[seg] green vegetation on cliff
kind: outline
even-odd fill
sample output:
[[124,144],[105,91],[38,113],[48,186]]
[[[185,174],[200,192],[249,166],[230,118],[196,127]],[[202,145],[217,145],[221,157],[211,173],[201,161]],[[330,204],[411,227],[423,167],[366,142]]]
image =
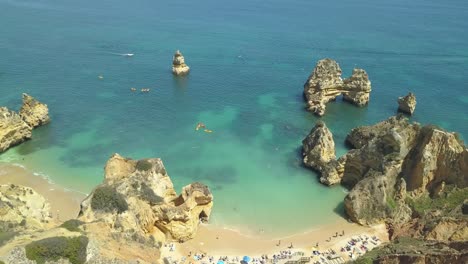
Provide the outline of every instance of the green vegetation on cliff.
[[128,209],[128,205],[123,196],[119,193],[111,186],[102,186],[95,189],[91,202],[92,209],[97,210],[108,212],[115,210],[117,210],[120,214]]
[[415,199],[411,198],[407,198],[406,201],[410,207],[420,215],[423,215],[429,211],[434,210],[441,210],[445,212],[449,212],[455,208],[463,203],[465,199],[468,199],[468,188],[458,189],[456,188],[439,197],[432,199],[427,195],[425,195]]
[[85,236],[80,236],[78,237],[73,237],[69,238],[65,237],[53,237],[35,241],[29,244],[25,247],[26,251],[26,255],[28,259],[36,261],[39,264],[43,264],[47,261],[56,261],[62,258],[67,259],[73,264],[82,264],[86,262],[86,250],[88,243],[88,238]]
[[61,224],[60,228],[61,227],[64,228],[72,232],[80,232],[79,226],[83,224],[83,222],[79,220],[75,219],[71,219]]

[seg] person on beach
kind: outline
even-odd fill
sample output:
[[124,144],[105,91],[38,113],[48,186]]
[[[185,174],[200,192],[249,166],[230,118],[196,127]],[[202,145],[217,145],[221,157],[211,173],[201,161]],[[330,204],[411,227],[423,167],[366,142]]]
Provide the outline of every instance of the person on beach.
[[280,246],[281,244],[281,240],[279,240],[277,244],[276,245],[276,246]]

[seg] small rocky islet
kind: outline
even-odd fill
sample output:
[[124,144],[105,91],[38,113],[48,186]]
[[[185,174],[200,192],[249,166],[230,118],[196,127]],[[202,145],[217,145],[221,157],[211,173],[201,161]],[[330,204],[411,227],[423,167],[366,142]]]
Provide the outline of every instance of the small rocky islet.
[[[391,242],[375,249],[358,259],[358,263],[448,263],[466,263],[468,254],[468,150],[459,136],[432,125],[421,126],[398,114],[374,125],[353,128],[345,140],[352,149],[337,159],[333,134],[323,121],[318,121],[303,141],[303,164],[320,173],[320,182],[326,185],[342,184],[350,190],[344,200],[344,208],[349,220],[361,225],[386,224]],[[194,238],[200,223],[209,220],[213,203],[213,196],[207,186],[197,182],[184,187],[181,194],[177,194],[161,160],[156,158],[136,160],[113,154],[105,165],[104,182],[98,186],[82,201],[79,216],[64,223],[52,218],[46,200],[29,187],[10,185],[0,186],[0,211],[2,228],[10,236],[5,239],[14,246],[3,248],[8,263],[31,263],[64,259],[78,263],[128,263],[128,256],[145,256],[149,258],[160,258],[159,250],[146,250],[159,247],[166,241],[183,242]],[[371,85],[367,73],[361,69],[354,69],[351,77],[342,80],[339,64],[330,58],[319,61],[303,88],[308,110],[319,116],[325,115],[326,103],[343,94],[343,100],[364,107],[370,100]],[[33,128],[49,123],[48,106],[23,93],[23,104],[18,114],[4,107],[0,108],[0,153],[32,137]],[[399,111],[412,115],[416,105],[415,94],[410,93],[398,99]],[[173,74],[178,75],[188,74],[189,68],[178,50],[173,57]],[[48,247],[60,244],[63,252]],[[115,247],[123,252],[116,258]],[[69,253],[70,248],[76,249],[73,255]]]

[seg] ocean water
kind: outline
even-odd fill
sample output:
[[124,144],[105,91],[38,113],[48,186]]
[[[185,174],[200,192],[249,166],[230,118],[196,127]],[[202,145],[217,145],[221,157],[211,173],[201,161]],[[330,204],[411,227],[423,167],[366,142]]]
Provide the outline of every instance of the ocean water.
[[[19,163],[67,187],[88,193],[103,180],[103,165],[113,152],[133,158],[161,157],[178,191],[192,181],[201,181],[210,186],[215,196],[212,224],[254,233],[263,230],[269,235],[282,235],[304,231],[332,221],[343,214],[342,201],[347,191],[340,187],[327,188],[319,184],[315,173],[301,166],[301,142],[318,119],[304,110],[303,84],[319,59],[329,57],[338,60],[346,77],[350,75],[354,67],[365,68],[372,82],[371,102],[367,107],[358,108],[338,100],[328,105],[324,120],[334,133],[338,154],[345,154],[344,138],[351,128],[380,121],[396,113],[397,97],[412,91],[417,95],[418,103],[413,120],[423,123],[435,123],[468,139],[468,2],[461,0],[372,1],[368,0],[344,1],[279,0],[199,1],[140,1],[0,0],[0,104],[16,110],[21,106],[21,92],[27,92],[49,105],[52,123],[33,132],[33,139],[0,155],[0,161]],[[174,77],[171,73],[171,60],[175,49],[180,49],[192,71],[187,77]],[[197,122],[204,122],[213,133],[194,130]],[[130,87],[151,89],[150,93],[131,93]],[[115,53],[134,53],[135,57],[127,58]]]

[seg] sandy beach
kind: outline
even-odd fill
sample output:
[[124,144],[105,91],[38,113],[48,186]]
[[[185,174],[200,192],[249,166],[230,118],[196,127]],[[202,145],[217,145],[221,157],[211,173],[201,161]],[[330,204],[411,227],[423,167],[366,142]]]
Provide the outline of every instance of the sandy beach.
[[[167,257],[173,261],[180,263],[182,258],[189,262],[197,262],[190,258],[195,254],[201,254],[212,257],[216,260],[223,256],[234,259],[246,255],[253,257],[260,257],[265,254],[271,256],[285,250],[310,254],[313,250],[326,251],[332,249],[338,252],[351,238],[365,235],[369,237],[376,236],[381,243],[389,240],[384,225],[372,227],[364,227],[341,219],[328,225],[314,228],[304,233],[272,239],[259,236],[249,236],[233,230],[225,229],[207,224],[201,225],[195,238],[182,244],[174,243],[172,248],[163,245],[162,256]],[[6,163],[0,163],[0,184],[16,184],[31,187],[46,198],[50,204],[53,215],[63,221],[76,217],[79,211],[81,200],[85,198],[84,194],[66,190],[60,186],[50,182],[40,176],[36,175],[24,168]]]
[[61,186],[50,182],[46,179],[40,176],[32,174],[33,172],[19,166],[13,165],[6,163],[0,163],[0,184],[13,184],[27,186],[32,188],[44,197],[50,204],[53,217],[61,221],[65,221],[69,219],[74,218],[78,215],[80,208],[80,202],[85,198],[85,194],[67,190]]

